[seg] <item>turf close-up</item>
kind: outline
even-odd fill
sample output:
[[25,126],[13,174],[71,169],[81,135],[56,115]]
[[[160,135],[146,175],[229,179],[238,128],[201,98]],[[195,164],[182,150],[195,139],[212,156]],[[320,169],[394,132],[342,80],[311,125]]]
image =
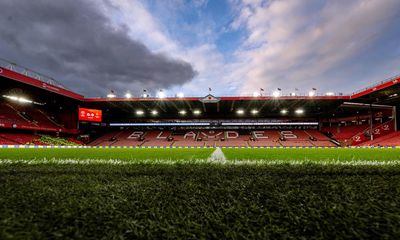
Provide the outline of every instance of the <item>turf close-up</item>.
[[[102,149],[94,154],[91,149],[0,149],[0,239],[227,239],[400,239],[400,149],[392,149],[323,149],[222,149],[225,161],[209,161],[210,156],[215,149],[118,149]],[[356,162],[358,165],[341,165],[340,162]],[[103,161],[90,162],[95,159]],[[73,159],[80,161],[66,161]]]

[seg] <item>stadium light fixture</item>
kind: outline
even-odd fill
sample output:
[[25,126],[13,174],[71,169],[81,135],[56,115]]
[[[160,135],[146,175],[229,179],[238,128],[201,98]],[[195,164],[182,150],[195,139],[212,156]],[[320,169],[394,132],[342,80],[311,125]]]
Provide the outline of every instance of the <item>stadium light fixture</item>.
[[260,92],[253,92],[253,97],[260,97],[261,96]]
[[186,110],[180,110],[179,113],[181,115],[186,115],[187,111],[186,113]]
[[3,97],[11,100],[14,101],[21,103],[31,103],[29,104],[35,103],[31,100],[27,99],[23,97],[13,96],[3,95]]
[[132,96],[130,92],[127,92],[125,95],[126,98],[131,98]]
[[309,91],[309,95],[308,93],[309,97],[313,97],[316,96],[316,91],[317,89],[316,88],[312,88],[312,89],[313,90]]
[[166,96],[164,91],[162,90],[159,91],[157,96],[159,97],[157,98],[163,99],[161,98],[165,98],[165,96]]
[[295,112],[296,114],[300,115],[304,114],[304,109],[296,109]]
[[18,101],[19,97],[13,96],[11,96],[3,95],[3,97],[7,98],[14,101]]
[[18,100],[18,102],[23,103],[33,103],[33,101],[27,99],[22,97],[19,97]]
[[107,98],[114,98],[117,96],[112,92],[110,92],[107,96]]
[[252,115],[256,115],[260,112],[256,109],[252,109],[251,112]]
[[283,115],[285,115],[289,112],[288,111],[287,109],[283,109],[279,112]]
[[277,90],[273,92],[273,97],[277,98],[278,97],[281,95],[280,91]]
[[158,115],[158,111],[157,110],[153,110],[152,109],[151,114],[154,116]]
[[333,96],[336,95],[332,92],[328,92],[327,91],[326,96]]
[[290,93],[290,96],[296,96],[296,94],[297,93],[294,92]]
[[195,115],[200,115],[201,113],[201,111],[199,110],[194,110],[193,113]]
[[183,92],[179,92],[179,94],[178,92],[176,96],[179,98],[184,98],[184,93]]
[[246,112],[242,109],[239,109],[235,112],[239,115],[242,115]]
[[141,116],[145,115],[144,114],[144,111],[142,110],[137,110],[136,113],[136,115]]

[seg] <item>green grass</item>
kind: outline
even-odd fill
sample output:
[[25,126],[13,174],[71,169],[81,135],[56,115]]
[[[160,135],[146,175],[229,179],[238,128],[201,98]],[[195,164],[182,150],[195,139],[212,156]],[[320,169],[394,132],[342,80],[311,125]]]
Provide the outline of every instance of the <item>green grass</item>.
[[172,148],[168,149],[142,149],[138,148],[134,149],[120,149],[116,148],[104,149],[101,148],[97,149],[84,148],[70,149],[53,149],[49,148],[43,149],[26,148],[16,149],[0,149],[0,159],[21,160],[30,160],[53,159],[75,159],[79,160],[92,159],[98,159],[107,160],[112,159],[133,161],[138,160],[155,159],[170,160],[178,160],[201,159],[207,159],[213,150],[204,148],[190,149],[176,149]]
[[292,160],[301,161],[305,160],[316,161],[343,160],[347,161],[352,160],[385,161],[392,160],[400,160],[400,149],[387,148],[389,149],[381,148],[303,148],[290,148],[284,149],[280,148],[274,149],[263,149],[259,148],[251,149],[242,148],[240,149],[222,149],[227,159],[234,160]]
[[[0,239],[224,239],[400,239],[400,169],[398,149],[317,149],[223,149],[229,164],[213,164],[206,160],[214,149],[0,149],[0,221]],[[343,161],[394,161],[396,164],[345,166],[338,164],[309,164],[311,158],[313,163]],[[236,164],[236,160],[254,159],[261,164]],[[79,159],[90,164],[68,164],[65,159]],[[106,164],[110,159],[119,160],[136,164]],[[102,164],[95,164],[88,159],[100,159]],[[284,159],[276,165],[262,164]],[[305,163],[296,165],[286,164],[294,161]],[[54,158],[59,160],[48,162],[43,159]],[[20,160],[29,160],[30,165]],[[159,164],[165,161],[171,164]]]
[[[180,162],[184,164],[188,163],[199,162],[205,163],[214,149],[210,148],[193,148],[189,149],[167,148],[154,149],[136,148],[129,149],[107,148],[92,149],[88,148],[55,149],[15,148],[8,149],[0,149],[0,164],[5,162],[1,160],[7,160],[7,163],[13,162],[46,163],[73,163],[70,161],[76,161],[80,163],[110,163],[117,164],[121,163],[130,164],[147,163],[152,164]],[[327,149],[289,148],[285,149],[281,148],[274,149],[274,148],[261,149],[241,148],[239,149],[227,148],[222,150],[224,153],[229,163],[243,162],[247,163],[268,164],[336,164],[347,162],[358,164],[373,164],[377,162],[396,164],[400,164],[400,149],[388,148],[337,148]]]

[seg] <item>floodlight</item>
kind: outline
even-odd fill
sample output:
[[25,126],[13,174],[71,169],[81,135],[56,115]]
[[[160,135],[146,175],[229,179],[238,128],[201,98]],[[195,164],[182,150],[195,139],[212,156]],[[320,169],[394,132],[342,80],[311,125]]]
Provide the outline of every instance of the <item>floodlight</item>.
[[304,113],[304,110],[302,109],[296,109],[295,112],[296,114],[300,114],[299,115]]
[[336,95],[332,92],[328,92],[327,91],[326,96],[333,96]]
[[186,110],[180,110],[179,113],[181,115],[186,115],[187,111],[186,113]]
[[290,93],[290,96],[296,96],[296,94],[297,93],[294,92]]
[[256,109],[252,109],[254,110],[251,110],[251,114],[255,115],[259,113],[260,112]]
[[144,115],[144,111],[142,110],[137,110],[136,113],[136,115],[140,116]]
[[193,113],[195,115],[200,115],[201,113],[201,111],[199,110],[194,110]]
[[21,103],[35,103],[31,100],[27,99],[23,97],[13,96],[3,95],[4,98],[7,98],[13,101],[15,101]]
[[280,95],[280,91],[274,91],[273,93],[273,97],[279,97]]
[[289,112],[288,111],[287,109],[283,109],[279,112],[283,115],[285,115]]
[[165,94],[162,90],[160,90],[157,96],[159,97],[157,98],[165,98],[166,95]]
[[19,97],[18,100],[18,102],[23,103],[32,103],[32,101],[22,97]]
[[113,93],[109,93],[107,96],[107,98],[114,98],[117,96]]
[[179,92],[179,94],[178,92],[176,96],[179,98],[184,98],[184,93],[183,92]]
[[127,92],[125,95],[126,98],[131,98],[132,96],[130,92]]
[[316,95],[316,92],[314,90],[309,92],[309,96],[312,97]]
[[253,97],[260,97],[261,96],[260,92],[253,92]]
[[153,116],[158,115],[158,111],[156,110],[152,110],[151,113]]
[[9,96],[8,98],[15,101],[18,101],[19,98],[15,96]]
[[243,109],[239,109],[235,112],[239,115],[243,115],[244,114],[244,110]]

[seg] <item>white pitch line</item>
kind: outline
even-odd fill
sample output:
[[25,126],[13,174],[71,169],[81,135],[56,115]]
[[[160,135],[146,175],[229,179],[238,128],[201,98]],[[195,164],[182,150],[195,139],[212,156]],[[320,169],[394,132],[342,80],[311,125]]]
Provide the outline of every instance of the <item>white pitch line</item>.
[[151,165],[172,165],[185,163],[188,164],[210,164],[239,165],[272,166],[281,165],[294,166],[309,165],[332,166],[400,166],[400,160],[375,161],[367,160],[325,160],[321,161],[313,160],[230,160],[226,160],[222,152],[216,150],[208,159],[174,160],[151,159],[137,160],[99,159],[45,159],[23,160],[0,159],[0,165],[12,165],[16,164],[33,165],[44,165],[48,164],[63,165],[89,165],[94,164],[117,165],[138,165],[142,164]]

